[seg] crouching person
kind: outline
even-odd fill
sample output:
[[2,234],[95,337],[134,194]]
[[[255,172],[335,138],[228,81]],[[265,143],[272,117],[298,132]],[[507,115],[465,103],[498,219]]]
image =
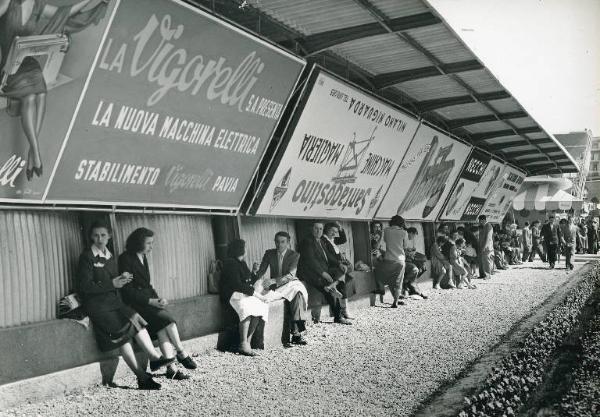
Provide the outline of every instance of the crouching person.
[[154,390],[160,389],[161,385],[154,381],[151,374],[146,373],[146,369],[139,364],[134,353],[132,342],[134,339],[138,345],[148,356],[150,360],[150,370],[155,371],[164,366],[170,365],[176,358],[165,358],[157,353],[146,328],[148,324],[138,313],[122,302],[119,291],[124,286],[132,281],[133,276],[126,272],[119,275],[116,260],[108,249],[107,244],[111,237],[110,227],[102,223],[93,223],[90,236],[92,243],[91,247],[83,252],[80,257],[77,271],[78,291],[82,298],[83,306],[91,320],[97,343],[100,351],[105,352],[118,348],[123,359],[136,376],[139,389]]
[[255,356],[259,355],[251,349],[251,341],[260,320],[267,322],[269,308],[267,298],[254,289],[251,271],[245,261],[245,240],[235,239],[228,246],[228,256],[223,265],[220,283],[220,291],[221,301],[225,304],[229,304],[237,314],[239,319],[239,353],[246,356]]
[[[259,266],[255,265],[253,272],[255,275],[254,280],[260,280],[269,268],[270,274],[270,279],[264,279],[262,285],[266,289],[271,289],[286,300],[285,305],[289,319],[289,327],[291,334],[291,344],[300,345],[306,345],[307,343],[302,334],[306,329],[305,325],[308,296],[305,286],[296,276],[300,255],[290,248],[290,235],[283,230],[275,234],[275,249],[270,249],[266,251]],[[290,340],[284,340],[284,345],[289,346]]]

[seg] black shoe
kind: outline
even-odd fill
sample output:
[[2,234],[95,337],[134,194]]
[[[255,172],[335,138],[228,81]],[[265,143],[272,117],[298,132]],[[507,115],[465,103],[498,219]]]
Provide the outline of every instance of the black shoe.
[[315,324],[321,323],[320,322],[320,318],[317,318],[313,316],[312,318],[312,322]]
[[159,369],[164,366],[170,365],[171,364],[175,361],[175,357],[171,358],[164,358],[162,355],[158,360],[152,361],[151,359],[150,363],[150,367],[151,371],[155,371]]
[[178,354],[177,356],[177,360],[187,369],[195,369],[197,368],[197,364],[195,362],[189,355],[183,358],[181,358]]
[[293,335],[291,339],[291,344],[298,345],[307,345],[307,341],[304,339],[302,335]]
[[168,367],[166,374],[166,378],[174,380],[186,380],[190,379],[190,376],[178,370],[174,371],[169,368]]
[[552,269],[556,266],[555,265],[554,263],[550,263],[550,269]]
[[138,389],[143,390],[160,390],[161,388],[161,384],[160,384],[155,381],[150,377],[148,379],[142,380],[138,379]]
[[346,325],[352,325],[352,322],[342,317],[339,317],[334,319],[334,323],[336,323]]
[[574,269],[574,265],[572,264],[570,264],[569,267],[570,270],[573,270]]

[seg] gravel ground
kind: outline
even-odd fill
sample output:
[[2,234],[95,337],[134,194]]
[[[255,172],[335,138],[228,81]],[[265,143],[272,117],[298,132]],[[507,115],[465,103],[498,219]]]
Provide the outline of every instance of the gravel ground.
[[[199,366],[191,380],[179,382],[156,378],[164,386],[160,392],[152,392],[96,386],[77,391],[67,396],[2,412],[1,416],[30,415],[34,416],[95,415],[118,416],[150,415],[171,416],[206,415],[239,416],[255,415],[268,416],[327,415],[410,416],[416,407],[444,383],[455,378],[464,367],[489,349],[518,321],[529,313],[570,277],[563,269],[548,270],[539,260],[498,273],[489,281],[476,280],[476,290],[429,290],[429,300],[408,300],[406,305],[393,310],[386,304],[351,311],[357,318],[352,326],[343,326],[326,323],[311,326],[307,332],[308,346],[285,349],[281,347],[268,349],[257,359],[217,351],[196,357]],[[115,382],[126,387],[136,387],[134,377],[129,377]],[[386,302],[392,301],[387,293]]]

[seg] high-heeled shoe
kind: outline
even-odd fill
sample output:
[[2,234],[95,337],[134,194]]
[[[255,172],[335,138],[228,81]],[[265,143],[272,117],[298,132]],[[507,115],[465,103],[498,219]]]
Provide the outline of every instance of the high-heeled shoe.
[[33,167],[33,173],[37,174],[36,175],[36,176],[41,177],[43,174],[43,165],[38,166],[40,167]]
[[27,168],[26,171],[26,177],[28,181],[32,181],[31,180],[33,176],[33,169],[31,169]]

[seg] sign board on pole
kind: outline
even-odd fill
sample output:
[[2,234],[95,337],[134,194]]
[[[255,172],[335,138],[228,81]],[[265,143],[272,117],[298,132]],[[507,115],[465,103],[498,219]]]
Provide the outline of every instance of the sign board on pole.
[[377,213],[376,218],[388,219],[395,215],[400,215],[407,220],[424,221],[435,221],[440,210],[465,162],[471,151],[472,147],[456,140],[426,125],[422,124],[419,128]]
[[285,139],[287,143],[278,162],[274,165],[271,179],[254,213],[260,215],[273,215],[294,217],[368,219],[372,217],[416,131],[418,124],[416,119],[323,71],[317,70],[310,75],[312,86],[298,115],[288,128]]

